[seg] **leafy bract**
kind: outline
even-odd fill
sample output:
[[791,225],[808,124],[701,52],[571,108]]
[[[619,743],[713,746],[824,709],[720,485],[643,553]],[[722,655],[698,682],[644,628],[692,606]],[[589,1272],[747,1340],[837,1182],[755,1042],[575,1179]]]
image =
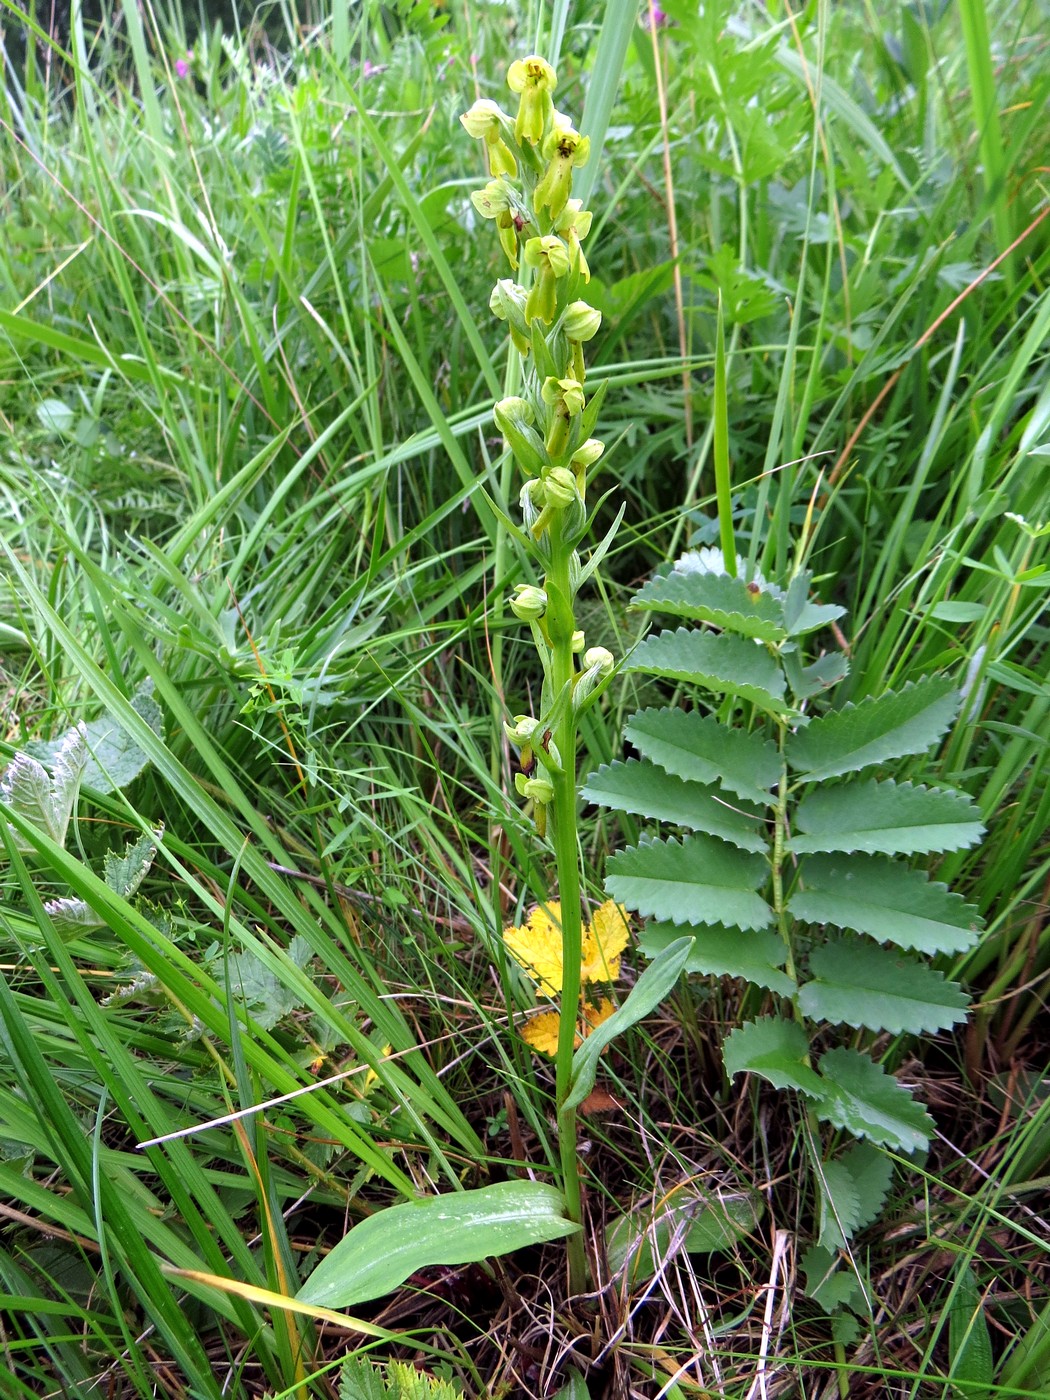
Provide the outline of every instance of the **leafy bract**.
[[822,1098],[824,1088],[821,1078],[806,1062],[810,1052],[809,1041],[803,1028],[798,1022],[772,1017],[765,1017],[742,1025],[727,1037],[722,1051],[727,1075],[731,1079],[741,1072],[756,1074],[779,1089],[792,1088],[811,1097]]
[[743,637],[681,628],[649,636],[636,648],[624,666],[625,671],[637,671],[703,686],[712,691],[752,702],[760,708],[778,716],[790,713],[790,707],[784,703],[785,683],[783,672],[769,652],[754,642]]
[[652,819],[661,820],[719,837],[744,849],[759,852],[766,850],[766,841],[755,825],[756,812],[746,811],[718,796],[716,788],[682,780],[645,760],[631,759],[601,766],[583,786],[582,795],[587,800]]
[[728,924],[744,929],[766,928],[772,913],[756,891],[767,875],[767,865],[761,857],[748,854],[712,837],[691,834],[679,842],[675,840],[642,840],[638,845],[611,856],[607,862],[606,889],[616,899],[643,915],[682,924]]
[[972,846],[985,830],[978,810],[966,794],[905,783],[869,780],[816,789],[800,802],[794,817],[795,833],[787,844],[793,853],[857,851],[871,853],[904,854],[951,851]]
[[632,605],[690,620],[706,622],[745,636],[775,642],[787,637],[781,601],[758,584],[725,574],[692,572],[676,572],[652,578],[632,597]]
[[571,1109],[579,1106],[594,1087],[599,1056],[614,1039],[646,1016],[667,997],[677,981],[685,964],[689,949],[689,939],[682,938],[666,947],[644,970],[619,1009],[596,1027],[574,1054],[571,1072],[571,1090],[565,1101],[565,1107]]
[[814,979],[799,989],[799,1005],[805,1015],[814,1019],[896,1033],[918,1033],[943,1029],[965,1019],[969,999],[957,984],[947,981],[941,973],[895,952],[856,940],[840,940],[814,949],[809,960]]
[[[794,995],[796,983],[782,968],[786,960],[786,949],[782,940],[770,930],[753,930],[743,935],[739,929],[710,925],[699,927],[693,934],[693,945],[686,964],[686,971],[708,975],[741,978],[782,995]],[[638,950],[648,957],[653,957],[670,942],[681,936],[681,930],[670,924],[649,923],[638,939]]]
[[770,790],[779,782],[779,761],[776,746],[758,733],[729,728],[712,717],[693,711],[650,708],[636,713],[627,722],[626,737],[645,756],[668,772],[689,781],[717,784],[744,798],[770,803]]
[[825,1053],[820,1062],[820,1078],[826,1088],[815,1106],[818,1117],[856,1135],[907,1153],[927,1147],[933,1123],[926,1111],[895,1079],[863,1053],[845,1048],[837,1048]]
[[942,737],[959,709],[960,695],[955,683],[948,676],[934,676],[908,685],[898,692],[888,692],[823,716],[789,736],[785,749],[789,766],[808,780],[822,779],[862,769],[894,758],[924,752]]
[[336,1309],[355,1305],[388,1294],[421,1268],[475,1262],[570,1235],[581,1228],[565,1218],[562,1192],[547,1183],[517,1179],[477,1189],[451,1193],[385,1208],[355,1225],[314,1270],[297,1295],[299,1302]]
[[956,953],[966,950],[978,939],[979,912],[941,883],[929,881],[923,872],[909,869],[881,856],[809,856],[802,865],[801,887],[791,896],[788,909],[795,918],[814,923],[825,923],[867,934],[876,940],[927,953]]

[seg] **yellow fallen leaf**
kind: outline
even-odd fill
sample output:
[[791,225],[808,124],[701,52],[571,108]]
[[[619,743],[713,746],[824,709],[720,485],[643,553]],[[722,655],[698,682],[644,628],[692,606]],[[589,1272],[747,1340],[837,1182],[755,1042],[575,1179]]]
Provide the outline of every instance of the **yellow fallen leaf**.
[[[560,902],[553,901],[545,906],[537,906],[523,927],[509,927],[502,933],[507,949],[537,985],[537,997],[558,995],[563,985],[563,958]],[[619,976],[620,956],[628,942],[628,915],[625,907],[607,900],[595,912],[591,923],[583,927],[581,974],[582,982],[615,980]]]
[[[560,1027],[560,1014],[556,1011],[550,1011],[530,1018],[521,1030],[522,1038],[535,1050],[552,1058],[556,1057]],[[603,998],[597,1006],[587,1002],[583,1006],[582,1035],[579,1028],[574,1038],[574,1048],[578,1048],[584,1036],[588,1035],[612,1015],[615,1009],[611,999]]]

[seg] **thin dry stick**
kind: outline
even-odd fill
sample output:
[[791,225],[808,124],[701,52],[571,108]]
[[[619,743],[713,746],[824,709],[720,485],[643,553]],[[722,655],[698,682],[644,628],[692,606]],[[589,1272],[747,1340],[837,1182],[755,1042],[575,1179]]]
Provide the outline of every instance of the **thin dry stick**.
[[766,1286],[766,1295],[759,1356],[756,1375],[744,1400],[754,1400],[756,1394],[761,1396],[761,1400],[768,1400],[767,1383],[767,1360],[773,1329],[773,1314],[778,1283],[783,1262],[789,1248],[790,1234],[787,1230],[777,1229],[775,1235],[769,1282]]

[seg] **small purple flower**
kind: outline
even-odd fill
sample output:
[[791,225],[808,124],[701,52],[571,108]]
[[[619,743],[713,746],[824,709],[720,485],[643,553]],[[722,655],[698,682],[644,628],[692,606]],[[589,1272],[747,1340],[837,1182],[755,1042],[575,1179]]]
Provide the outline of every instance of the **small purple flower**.
[[189,75],[190,67],[194,57],[193,50],[188,50],[184,58],[177,59],[175,63],[175,70],[176,74],[179,79],[184,79]]
[[369,60],[365,59],[362,64],[362,77],[369,78],[381,70],[377,65],[373,65]]

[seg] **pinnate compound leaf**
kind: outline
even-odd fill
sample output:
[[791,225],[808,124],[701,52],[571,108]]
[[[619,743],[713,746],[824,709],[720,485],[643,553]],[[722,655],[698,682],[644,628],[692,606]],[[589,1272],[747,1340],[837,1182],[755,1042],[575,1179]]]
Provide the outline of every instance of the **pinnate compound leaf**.
[[940,739],[955,717],[961,698],[955,683],[948,676],[933,676],[905,687],[822,716],[789,736],[785,751],[791,768],[809,780],[823,779],[858,770],[902,756],[924,752]]
[[689,781],[720,785],[741,797],[768,804],[771,800],[770,792],[779,781],[779,759],[775,745],[757,733],[729,727],[710,716],[674,709],[650,708],[633,714],[626,725],[626,738],[645,756],[669,773]]
[[680,628],[648,636],[632,653],[623,669],[700,685],[710,690],[752,702],[777,717],[791,712],[784,701],[785,681],[783,673],[770,653],[751,640],[737,636]]
[[709,623],[744,636],[775,642],[786,638],[782,603],[758,584],[725,574],[673,571],[667,575],[649,580],[632,598],[632,606],[645,608],[684,619]]
[[[794,981],[783,969],[787,952],[782,940],[770,930],[753,930],[743,934],[740,930],[711,925],[698,928],[693,934],[693,945],[686,964],[686,971],[707,975],[741,978],[782,995],[793,995],[797,989]],[[639,937],[637,946],[645,957],[652,957],[681,935],[681,930],[670,924],[650,923]]]
[[475,1262],[567,1236],[580,1228],[565,1217],[563,1196],[556,1187],[539,1181],[517,1180],[400,1204],[379,1211],[355,1225],[315,1269],[298,1293],[298,1301],[317,1306],[341,1309],[383,1296],[395,1289],[419,1269]]
[[815,1103],[815,1110],[819,1118],[853,1134],[906,1153],[925,1148],[934,1124],[926,1111],[895,1079],[863,1053],[842,1047],[826,1052],[820,1063],[820,1080],[823,1091]]
[[813,923],[827,923],[869,935],[877,941],[930,954],[963,952],[977,941],[980,913],[942,883],[930,881],[923,872],[907,868],[882,856],[807,857],[802,867],[802,885],[789,900],[789,912],[797,919]]
[[[52,771],[50,776],[41,762],[24,752],[17,752],[0,779],[0,799],[22,818],[58,844],[63,845],[86,761],[86,752],[82,728],[72,729],[55,748],[50,764]],[[8,828],[17,850],[29,852],[34,848],[13,826]]]
[[756,892],[767,876],[768,866],[761,856],[745,853],[713,837],[692,834],[681,840],[646,840],[609,858],[606,868],[606,890],[615,899],[643,915],[682,924],[727,924],[744,929],[759,929],[768,926],[772,914],[765,902]]
[[767,844],[755,825],[757,812],[741,810],[738,803],[729,803],[717,795],[717,789],[681,779],[644,760],[629,759],[602,766],[589,778],[581,792],[586,800],[655,820],[668,822],[719,837],[745,850],[764,852]]
[[905,783],[869,780],[816,789],[799,803],[794,819],[795,832],[787,848],[797,854],[816,852],[853,852],[897,854],[929,853],[960,850],[976,844],[984,830],[979,811],[966,794]]
[[724,1042],[723,1055],[727,1076],[731,1079],[741,1072],[755,1074],[779,1089],[794,1089],[812,1098],[822,1099],[826,1088],[820,1076],[805,1063],[810,1047],[804,1030],[797,1022],[771,1017],[765,1017],[742,1025],[731,1033]]
[[574,1054],[571,1071],[572,1088],[565,1102],[565,1108],[579,1107],[594,1088],[599,1057],[613,1040],[647,1015],[669,995],[682,971],[689,951],[689,939],[683,937],[667,947],[645,968],[623,1003],[615,1013],[596,1027]]
[[810,965],[814,978],[799,989],[799,1004],[804,1014],[812,1019],[896,1033],[917,1033],[942,1030],[965,1019],[969,999],[958,984],[947,981],[942,974],[894,951],[850,939],[829,943],[812,951]]

